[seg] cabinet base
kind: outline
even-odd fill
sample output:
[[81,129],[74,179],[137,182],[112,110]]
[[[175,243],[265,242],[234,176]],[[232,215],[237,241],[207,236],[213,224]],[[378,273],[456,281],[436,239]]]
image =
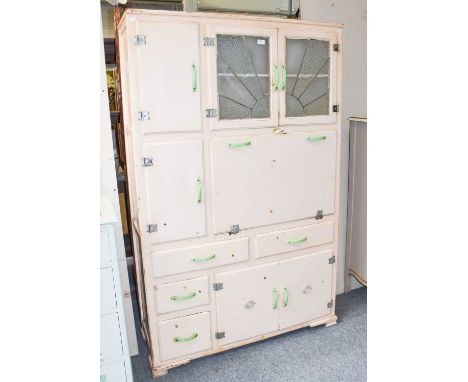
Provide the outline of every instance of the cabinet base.
[[[330,318],[325,324],[326,327],[329,327],[337,324],[337,317],[336,315],[331,317]],[[311,327],[315,326],[317,325],[311,325]]]

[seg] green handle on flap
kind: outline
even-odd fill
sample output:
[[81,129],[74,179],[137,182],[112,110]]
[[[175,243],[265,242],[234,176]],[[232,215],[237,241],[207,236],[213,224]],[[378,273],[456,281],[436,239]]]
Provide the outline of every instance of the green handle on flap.
[[285,307],[288,305],[289,296],[288,293],[288,289],[286,288],[287,287],[283,288],[283,300],[282,304],[284,308]]
[[235,148],[249,146],[251,145],[251,141],[246,141],[246,142],[231,144],[233,143],[228,144],[228,147],[231,148]]
[[278,305],[278,301],[279,297],[278,292],[276,288],[274,288],[273,291],[273,300],[272,309],[274,310],[276,309]]
[[194,93],[197,89],[197,74],[196,65],[194,64],[192,64],[192,89]]
[[277,65],[274,65],[273,70],[274,68],[274,90],[276,91],[278,90],[279,74]]
[[189,294],[184,296],[172,296],[171,299],[173,301],[185,301],[195,297],[197,293],[195,292],[193,292]]
[[174,337],[174,342],[180,343],[184,342],[188,342],[193,340],[197,338],[198,337],[198,333],[196,332],[191,335],[192,336],[186,337]]
[[326,136],[309,136],[307,139],[307,141],[312,142],[317,141],[321,141],[326,139]]
[[283,64],[282,67],[282,84],[281,88],[283,91],[286,87],[286,65]]
[[197,190],[197,203],[201,203],[202,197],[202,190],[201,179],[199,178],[197,178],[196,186]]
[[204,262],[212,260],[216,257],[216,254],[215,254],[202,258],[194,258],[190,261],[195,262]]
[[292,240],[288,240],[288,244],[299,244],[305,242],[307,239],[307,237],[304,237],[304,238]]

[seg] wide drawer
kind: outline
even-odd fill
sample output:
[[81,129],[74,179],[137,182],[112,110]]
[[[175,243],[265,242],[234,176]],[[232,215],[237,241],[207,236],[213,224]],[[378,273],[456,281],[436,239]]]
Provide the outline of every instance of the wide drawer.
[[180,273],[200,270],[239,262],[248,260],[248,237],[239,238],[239,239],[209,243],[204,245],[188,247],[178,249],[166,250],[153,253],[152,258],[153,276],[158,277]]
[[210,349],[211,344],[210,316],[209,312],[204,312],[196,314],[166,321],[162,321],[158,323],[159,335],[160,357],[162,361],[180,357],[191,354]]
[[167,284],[158,285],[155,289],[157,310],[159,314],[185,309],[196,306],[208,304],[209,303],[208,280],[208,276],[195,279],[188,280]]
[[256,236],[256,257],[259,258],[292,251],[333,242],[334,230],[333,222],[319,223],[317,224],[267,233]]

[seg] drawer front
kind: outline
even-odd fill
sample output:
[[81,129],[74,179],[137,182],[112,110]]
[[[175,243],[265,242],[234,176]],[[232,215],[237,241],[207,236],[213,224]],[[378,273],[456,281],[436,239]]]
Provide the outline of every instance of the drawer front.
[[116,309],[116,298],[114,286],[114,282],[112,268],[105,268],[100,270],[100,308],[101,312],[104,312]]
[[199,246],[195,246],[157,252],[153,253],[152,257],[153,273],[154,277],[158,277],[216,267],[248,260],[248,237],[238,239],[211,243]]
[[277,254],[284,253],[301,249],[329,243],[333,241],[334,229],[333,222],[327,222],[318,224],[306,226],[263,234],[256,236],[256,257],[260,258]]
[[105,362],[112,359],[117,357],[121,357],[123,354],[119,321],[117,313],[112,313],[114,314],[101,315],[100,336],[100,344],[101,348],[100,352],[101,358],[101,362]]
[[176,358],[206,350],[211,349],[210,312],[204,312],[184,317],[165,321],[158,322],[160,354],[161,361],[165,361],[171,359]]
[[188,280],[167,284],[163,284],[156,287],[156,304],[159,314],[170,312],[197,306],[204,305],[209,303],[208,276],[195,279]]

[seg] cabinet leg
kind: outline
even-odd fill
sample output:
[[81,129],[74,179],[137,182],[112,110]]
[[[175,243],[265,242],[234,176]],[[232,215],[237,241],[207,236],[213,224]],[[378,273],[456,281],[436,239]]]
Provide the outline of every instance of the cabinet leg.
[[153,378],[156,378],[164,376],[168,374],[168,371],[166,370],[162,370],[160,371],[154,371],[153,374]]
[[325,325],[327,327],[329,327],[337,324],[337,317],[336,315],[332,317],[327,322]]

